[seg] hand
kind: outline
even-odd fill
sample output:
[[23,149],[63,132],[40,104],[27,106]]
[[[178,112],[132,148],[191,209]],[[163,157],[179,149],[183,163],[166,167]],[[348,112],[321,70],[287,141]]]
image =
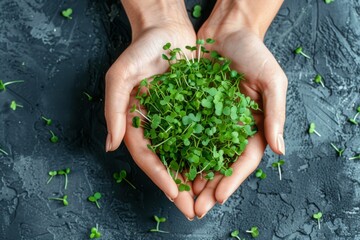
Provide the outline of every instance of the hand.
[[215,50],[221,55],[232,60],[232,68],[245,75],[245,80],[241,82],[241,90],[245,95],[249,96],[257,102],[263,111],[259,111],[253,112],[258,129],[257,134],[250,139],[245,151],[232,166],[233,170],[233,175],[227,178],[218,173],[212,181],[207,181],[203,178],[197,178],[193,183],[193,188],[194,194],[198,196],[195,203],[195,213],[200,218],[204,216],[218,201],[222,205],[240,185],[257,167],[263,155],[266,145],[269,144],[272,150],[278,154],[285,154],[285,149],[283,137],[283,130],[285,118],[286,93],[287,89],[287,80],[286,76],[274,57],[264,44],[263,39],[264,33],[253,28],[246,26],[246,24],[239,24],[240,20],[226,17],[218,16],[222,13],[217,14],[215,5],[215,11],[199,30],[198,37],[200,39],[212,38],[216,41],[214,45],[208,46],[211,50]]
[[[106,76],[105,111],[108,133],[106,144],[106,151],[112,151],[117,149],[123,138],[127,147],[135,162],[168,197],[183,213],[189,219],[195,218],[193,192],[178,192],[177,186],[156,154],[148,149],[149,140],[145,139],[142,128],[134,128],[132,125],[132,119],[135,115],[129,113],[130,107],[134,104],[139,105],[135,98],[137,87],[141,80],[166,71],[169,64],[160,57],[165,51],[161,48],[169,41],[175,49],[177,47],[184,49],[186,45],[192,46],[196,41],[196,35],[190,22],[187,16],[186,10],[183,2],[179,1],[174,2],[166,0],[163,4],[159,4],[158,0],[151,4],[151,1],[142,2],[132,1],[123,1],[123,5],[128,13],[133,33],[131,45],[125,50],[108,71]],[[133,11],[141,11],[140,17],[133,13]],[[169,14],[169,19],[163,17]],[[154,19],[159,15],[160,19]],[[175,13],[171,14],[174,9]]]

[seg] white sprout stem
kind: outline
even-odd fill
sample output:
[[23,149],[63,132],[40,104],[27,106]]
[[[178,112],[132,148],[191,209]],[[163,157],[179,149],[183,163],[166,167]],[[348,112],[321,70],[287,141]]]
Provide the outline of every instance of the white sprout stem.
[[17,104],[15,105],[18,107],[23,108],[23,105]]
[[320,80],[320,85],[321,83],[322,87],[326,87],[325,86],[322,80]]
[[188,64],[189,66],[190,64],[190,62],[188,58],[185,53],[181,50],[182,55],[185,57],[186,61]]
[[4,87],[5,86],[16,83],[22,83],[25,81],[23,80],[16,80],[14,81],[3,83]]
[[194,63],[194,58],[193,51],[191,51],[192,63]]
[[165,132],[168,132],[172,127],[171,125]]
[[1,149],[0,148],[0,152],[6,155],[8,155],[8,154],[5,150]]
[[246,230],[246,233],[254,233],[250,230]]
[[359,113],[360,112],[356,113],[356,114],[354,117],[355,122],[357,117],[358,117]]
[[196,50],[198,50],[198,64],[200,62],[200,58],[201,48],[201,44],[200,47]]
[[320,220],[319,218],[318,221],[318,228],[321,229]]
[[349,160],[351,160],[360,159],[360,155],[358,156],[350,157]]
[[309,56],[302,52],[300,52],[300,54],[309,59],[311,59]]
[[340,150],[332,143],[330,143],[333,148],[338,152],[340,152]]
[[320,137],[321,137],[321,134],[316,131],[315,129],[314,132],[314,133]]
[[278,166],[279,178],[281,181],[282,179],[281,168],[279,164]]
[[134,110],[138,113],[150,122],[152,121],[140,111],[136,109]]

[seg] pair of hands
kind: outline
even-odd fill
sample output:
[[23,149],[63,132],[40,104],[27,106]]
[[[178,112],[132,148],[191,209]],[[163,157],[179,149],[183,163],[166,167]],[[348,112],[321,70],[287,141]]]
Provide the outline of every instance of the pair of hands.
[[[269,144],[272,150],[279,154],[285,154],[285,149],[283,137],[283,129],[285,118],[285,109],[287,82],[287,78],[275,59],[263,42],[263,36],[253,29],[248,27],[242,26],[228,18],[220,18],[219,14],[213,13],[196,34],[186,14],[174,21],[162,22],[145,28],[133,27],[133,39],[131,44],[121,55],[111,67],[106,76],[105,111],[108,133],[106,144],[106,151],[112,151],[117,149],[123,139],[135,162],[181,211],[191,221],[195,216],[201,218],[217,203],[223,204],[240,185],[257,167],[263,155],[266,145]],[[245,80],[241,82],[241,92],[255,100],[264,111],[257,111],[254,115],[258,129],[258,133],[250,139],[245,151],[236,162],[232,164],[233,174],[229,178],[217,173],[213,180],[209,181],[199,177],[190,183],[191,191],[187,192],[179,192],[177,186],[158,157],[147,148],[148,140],[144,138],[143,129],[132,127],[132,115],[129,111],[131,106],[138,101],[135,98],[138,85],[142,79],[167,71],[168,65],[167,61],[162,60],[161,56],[164,52],[162,46],[169,41],[174,48],[178,47],[184,50],[186,45],[193,46],[197,39],[205,39],[210,38],[216,40],[215,44],[207,47],[232,60],[232,69],[245,74]]]

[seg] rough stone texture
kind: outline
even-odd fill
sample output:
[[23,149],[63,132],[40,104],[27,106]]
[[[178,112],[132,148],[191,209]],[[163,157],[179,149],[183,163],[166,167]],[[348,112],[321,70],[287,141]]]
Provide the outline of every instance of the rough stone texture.
[[[360,103],[359,87],[360,63],[360,4],[358,0],[340,1],[327,5],[321,0],[286,0],[264,40],[283,67],[289,79],[287,102],[287,120],[285,129],[287,152],[282,182],[270,164],[280,158],[267,149],[260,167],[268,174],[267,179],[260,181],[252,175],[223,206],[215,206],[204,219],[188,222],[182,215],[133,163],[125,147],[121,146],[118,151],[105,155],[103,149],[106,129],[103,114],[104,75],[113,60],[127,47],[131,40],[131,31],[126,16],[120,6],[112,2],[76,0],[54,2],[42,0],[22,1],[0,0],[0,78],[4,80],[25,79],[25,83],[12,86],[0,94],[0,147],[9,152],[9,156],[0,155],[0,239],[10,240],[87,239],[91,227],[98,223],[104,239],[180,239],[208,240],[215,239],[229,239],[229,232],[239,228],[241,237],[251,238],[244,231],[254,225],[260,228],[260,239],[360,239],[360,163],[347,159],[360,152],[360,127],[348,123],[347,119],[355,114],[355,109]],[[63,177],[56,177],[46,186],[48,170],[71,167],[68,191],[63,191]],[[128,171],[130,180],[139,188],[134,190],[124,183],[115,184],[112,178],[113,171],[124,168]],[[147,233],[155,224],[152,219],[153,214],[167,217],[168,221],[162,224],[162,228],[172,233],[164,235]],[[96,190],[103,193],[100,211],[85,199]],[[60,203],[47,200],[52,196],[65,194],[69,195],[70,206],[64,208]],[[68,6],[74,9],[73,19],[69,21],[60,16],[60,11]],[[315,122],[322,137],[307,134],[308,122]],[[310,217],[317,211],[323,211],[322,229],[318,230],[316,222]],[[300,56],[294,56],[293,49],[300,45],[312,58],[308,60]],[[341,159],[330,146],[330,141],[347,149]],[[326,87],[322,88],[311,81],[317,72],[323,76]],[[49,143],[49,128],[61,137],[58,144]],[[9,110],[8,104],[13,99],[24,105],[24,109]],[[54,119],[54,125],[47,127],[40,118],[41,114]],[[88,102],[82,91],[88,92],[95,97],[93,102]],[[197,29],[206,17],[205,13],[199,21],[192,20]],[[202,1],[207,13],[213,4]],[[197,1],[187,1],[190,15],[192,7]]]

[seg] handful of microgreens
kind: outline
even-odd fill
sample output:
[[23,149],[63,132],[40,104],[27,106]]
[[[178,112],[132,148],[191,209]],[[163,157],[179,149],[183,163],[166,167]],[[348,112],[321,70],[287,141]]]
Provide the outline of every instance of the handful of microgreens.
[[[185,46],[191,53],[192,58],[188,58],[186,54],[179,48],[170,49],[172,44],[168,43],[162,47],[169,55],[163,54],[162,58],[169,63],[169,71],[141,81],[136,97],[140,105],[133,105],[130,112],[136,112],[143,117],[135,116],[132,121],[132,125],[137,128],[144,127],[144,136],[151,141],[147,148],[157,154],[178,186],[180,191],[189,191],[190,187],[186,181],[193,181],[199,174],[209,180],[213,179],[215,171],[227,176],[232,175],[233,170],[230,166],[244,151],[250,137],[256,133],[256,126],[251,110],[258,110],[258,104],[254,101],[240,92],[239,85],[243,79],[243,75],[230,68],[230,60],[221,56],[215,51],[208,51],[204,46],[205,40],[197,40],[197,46]],[[184,183],[178,178],[178,174],[186,170]],[[206,43],[211,44],[216,41],[207,38]],[[146,113],[140,110],[144,108],[148,111]]]

